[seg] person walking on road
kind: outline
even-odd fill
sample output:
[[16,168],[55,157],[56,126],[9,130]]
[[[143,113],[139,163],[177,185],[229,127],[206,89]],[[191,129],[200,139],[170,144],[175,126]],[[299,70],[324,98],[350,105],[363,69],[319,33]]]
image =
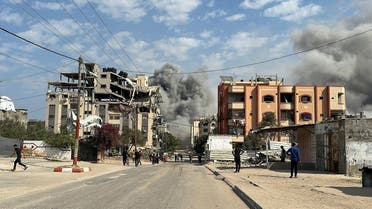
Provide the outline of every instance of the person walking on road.
[[283,146],[280,146],[281,150],[281,156],[280,154],[281,162],[285,162],[286,155],[286,151]]
[[25,171],[28,167],[24,164],[21,162],[22,152],[21,148],[19,148],[17,144],[14,144],[14,151],[11,156],[13,156],[15,153],[17,157],[15,161],[14,162],[13,170],[12,168],[11,171],[15,171],[16,169],[16,167],[17,163],[25,168],[24,169]]
[[288,149],[287,154],[290,155],[291,163],[291,174],[289,178],[292,178],[294,172],[294,176],[296,179],[297,175],[298,167],[298,163],[300,160],[300,151],[298,147],[297,148],[296,143],[292,143],[290,149]]
[[128,147],[126,146],[124,147],[123,148],[122,154],[123,160],[123,164],[124,166],[127,165],[129,166],[129,162],[128,158],[129,154],[128,151]]
[[238,172],[240,172],[241,162],[241,160],[240,155],[243,154],[244,150],[243,152],[240,148],[241,147],[237,145],[233,151],[232,153],[234,157],[235,165],[235,173]]
[[139,158],[140,160],[140,154],[137,149],[136,151],[135,149],[134,156],[135,161],[135,165],[137,168],[140,161]]

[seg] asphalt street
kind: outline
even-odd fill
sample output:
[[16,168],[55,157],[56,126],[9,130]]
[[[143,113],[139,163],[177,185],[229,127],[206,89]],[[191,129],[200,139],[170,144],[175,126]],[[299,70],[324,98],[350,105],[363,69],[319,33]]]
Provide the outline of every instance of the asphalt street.
[[177,209],[230,208],[247,208],[243,201],[239,199],[227,185],[216,177],[208,170],[203,166],[188,164],[169,163],[152,166],[145,166],[116,172],[86,180],[70,183],[53,189],[21,196],[7,200],[1,204],[0,208],[88,208],[92,209],[111,208],[120,208],[133,209],[137,208],[146,209]]

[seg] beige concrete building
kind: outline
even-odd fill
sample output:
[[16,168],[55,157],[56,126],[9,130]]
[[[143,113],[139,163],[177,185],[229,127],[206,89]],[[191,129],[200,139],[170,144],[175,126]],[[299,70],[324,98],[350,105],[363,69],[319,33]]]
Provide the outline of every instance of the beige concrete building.
[[[104,68],[101,70],[95,63],[84,63],[85,70],[80,74],[81,82],[81,87],[80,104],[78,104],[78,85],[79,73],[61,73],[60,81],[56,82],[48,82],[48,91],[46,101],[46,119],[45,123],[47,128],[57,133],[61,131],[61,127],[72,124],[72,115],[77,113],[80,107],[80,119],[83,120],[90,115],[97,115],[104,121],[102,122],[111,124],[119,129],[120,133],[126,128],[141,130],[147,140],[146,146],[151,147],[153,143],[152,128],[154,115],[159,114],[158,105],[161,99],[158,86],[148,86],[148,77],[144,75],[138,75],[134,77],[129,77],[126,72],[121,71],[119,72],[114,68]],[[80,133],[83,138],[93,134],[92,128],[83,128]]]
[[[341,86],[316,86],[294,85],[285,85],[282,81],[278,81],[275,77],[265,78],[258,77],[254,80],[246,81],[234,81],[232,78],[224,77],[218,87],[218,122],[219,134],[235,134],[244,136],[248,135],[251,130],[257,129],[259,124],[265,114],[271,112],[275,114],[276,119],[278,126],[285,126],[299,124],[313,124],[331,118],[340,117],[344,115],[346,110],[345,95],[345,88]],[[278,136],[278,140],[281,140],[282,136]],[[239,140],[243,142],[243,137]]]
[[192,145],[195,139],[196,138],[202,136],[207,136],[211,134],[216,134],[217,132],[217,118],[214,114],[213,116],[205,117],[194,119],[192,127],[192,136],[191,143]]
[[26,109],[15,109],[15,112],[11,111],[0,111],[0,121],[8,119],[20,122],[21,123],[26,126],[27,126],[28,118],[28,113]]

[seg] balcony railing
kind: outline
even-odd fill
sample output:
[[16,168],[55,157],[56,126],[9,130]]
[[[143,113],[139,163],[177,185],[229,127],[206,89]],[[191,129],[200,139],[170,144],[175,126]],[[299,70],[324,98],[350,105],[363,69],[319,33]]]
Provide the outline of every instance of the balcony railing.
[[229,109],[244,109],[245,107],[244,106],[244,102],[231,102],[233,103],[229,103],[228,106]]
[[228,92],[231,93],[244,93],[244,86],[229,86]]

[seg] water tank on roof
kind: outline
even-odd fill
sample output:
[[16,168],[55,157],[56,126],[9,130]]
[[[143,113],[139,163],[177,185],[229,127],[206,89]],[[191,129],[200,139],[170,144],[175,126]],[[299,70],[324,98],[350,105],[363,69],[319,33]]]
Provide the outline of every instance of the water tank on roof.
[[127,78],[128,74],[127,72],[121,71],[119,72],[119,76],[121,76],[125,78]]
[[15,112],[15,109],[14,104],[10,98],[5,96],[0,96],[0,110],[3,111],[11,111]]

